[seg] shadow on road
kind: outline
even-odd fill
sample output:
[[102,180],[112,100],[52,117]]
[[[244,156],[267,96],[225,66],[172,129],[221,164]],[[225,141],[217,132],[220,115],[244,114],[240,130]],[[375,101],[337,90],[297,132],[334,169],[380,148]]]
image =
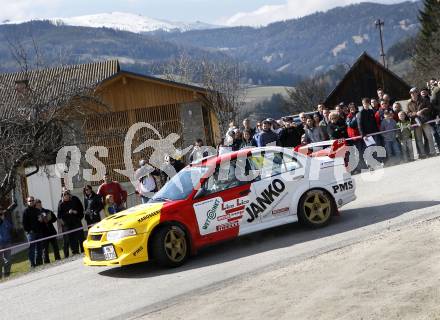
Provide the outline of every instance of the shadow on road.
[[98,273],[103,276],[122,278],[149,278],[208,266],[222,263],[271,250],[287,247],[313,240],[330,236],[363,227],[394,218],[409,211],[426,208],[440,204],[440,201],[407,201],[363,208],[343,210],[341,216],[334,217],[330,225],[321,229],[310,230],[296,223],[286,225],[259,232],[215,245],[202,249],[198,254],[190,259],[184,266],[174,269],[163,269],[150,262],[109,269]]

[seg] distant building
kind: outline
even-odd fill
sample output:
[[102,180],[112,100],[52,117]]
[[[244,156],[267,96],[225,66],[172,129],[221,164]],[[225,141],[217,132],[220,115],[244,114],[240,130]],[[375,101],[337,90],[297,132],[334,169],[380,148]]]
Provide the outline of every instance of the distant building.
[[357,59],[357,60],[339,83],[328,96],[324,102],[326,106],[333,107],[341,102],[348,103],[353,102],[357,105],[361,105],[362,98],[367,97],[372,98],[377,96],[377,90],[379,87],[384,89],[385,93],[389,94],[392,100],[396,101],[400,100],[409,99],[409,91],[411,86],[394,73],[385,67],[365,52]]

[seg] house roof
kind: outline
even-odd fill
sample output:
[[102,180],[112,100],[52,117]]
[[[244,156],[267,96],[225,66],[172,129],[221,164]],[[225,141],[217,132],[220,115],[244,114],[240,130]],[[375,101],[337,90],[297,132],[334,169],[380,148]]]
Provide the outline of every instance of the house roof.
[[18,94],[16,88],[16,84],[20,82],[26,82],[31,88],[43,91],[47,89],[47,95],[65,90],[65,85],[72,85],[85,88],[100,85],[105,85],[122,76],[128,76],[164,85],[175,87],[200,93],[206,92],[206,89],[195,85],[181,83],[160,78],[137,73],[121,70],[118,60],[101,61],[84,64],[61,66],[59,67],[10,73],[0,74],[0,106],[2,101],[16,101]]
[[[392,78],[395,83],[403,88],[406,94],[411,86],[396,74],[390,70],[386,68],[379,62],[375,59],[371,57],[368,53],[364,51],[359,57],[356,61],[347,72],[341,80],[326,98],[325,103],[326,105],[335,98],[334,96],[340,92],[346,84],[346,82],[350,80],[351,75],[357,71],[357,70],[363,63],[368,62],[372,63],[377,70],[383,74],[385,74]],[[367,96],[367,93],[364,94]]]

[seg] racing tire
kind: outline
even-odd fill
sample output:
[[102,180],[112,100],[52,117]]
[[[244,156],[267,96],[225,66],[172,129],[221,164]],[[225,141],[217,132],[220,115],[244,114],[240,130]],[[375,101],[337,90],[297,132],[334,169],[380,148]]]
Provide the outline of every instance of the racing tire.
[[187,236],[184,230],[178,226],[174,225],[169,225],[161,228],[155,233],[152,239],[151,247],[153,258],[161,267],[177,267],[183,265],[187,259],[189,254],[189,244]]
[[335,214],[336,210],[334,199],[325,191],[317,189],[313,189],[306,192],[301,198],[299,202],[298,209],[298,219],[300,223],[308,227],[313,228],[318,228],[323,227],[329,224],[331,217]]

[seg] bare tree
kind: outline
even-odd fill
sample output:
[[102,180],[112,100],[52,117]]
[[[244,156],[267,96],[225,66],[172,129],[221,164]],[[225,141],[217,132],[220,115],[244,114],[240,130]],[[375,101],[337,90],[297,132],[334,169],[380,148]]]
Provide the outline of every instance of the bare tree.
[[[73,67],[68,68],[62,67],[52,69],[48,72],[32,70],[35,65],[42,66],[38,63],[42,60],[39,55],[28,55],[24,46],[18,44],[10,47],[22,72],[0,75],[0,199],[5,199],[16,187],[19,174],[23,174],[25,168],[31,166],[38,167],[54,163],[58,151],[65,145],[78,145],[84,143],[82,139],[83,125],[87,115],[94,112],[104,104],[94,95],[95,83],[85,83],[80,72]],[[39,59],[37,64],[34,59]]]
[[301,82],[294,88],[290,89],[286,89],[288,96],[284,110],[288,113],[293,114],[313,110],[317,104],[323,101],[326,97],[328,93],[328,84],[325,79],[317,78],[312,79],[307,79]]
[[241,82],[241,72],[239,63],[230,59],[225,58],[213,61],[206,58],[202,59],[193,59],[183,51],[177,58],[170,62],[165,66],[163,66],[161,71],[165,78],[169,80],[182,82],[190,84],[197,84],[206,89],[205,96],[205,102],[216,115],[219,121],[220,129],[223,136],[227,132],[229,122],[238,120],[239,113],[239,109],[243,106],[245,97],[245,89]]

